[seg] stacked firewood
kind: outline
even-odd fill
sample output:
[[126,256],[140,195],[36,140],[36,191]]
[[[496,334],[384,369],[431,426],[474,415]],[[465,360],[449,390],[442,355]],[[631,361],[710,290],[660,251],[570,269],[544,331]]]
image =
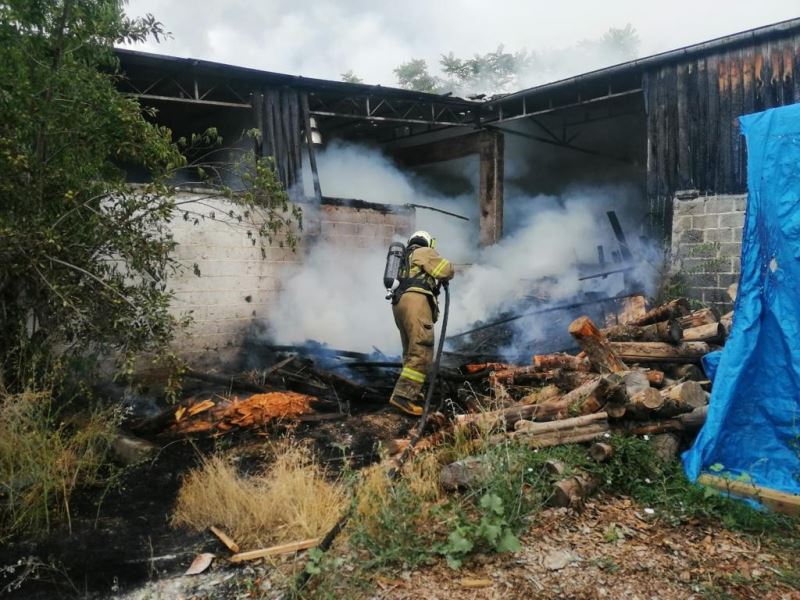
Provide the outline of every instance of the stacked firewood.
[[[691,310],[686,299],[675,300],[646,311],[642,300],[634,299],[601,329],[587,316],[578,317],[569,325],[569,332],[582,350],[577,354],[559,353],[533,356],[531,365],[523,366],[492,363],[465,366],[463,371],[474,377],[484,373],[488,399],[500,407],[490,411],[476,409],[456,416],[453,423],[422,440],[417,446],[419,451],[434,446],[456,430],[473,438],[476,446],[514,439],[536,448],[563,444],[596,441],[613,433],[642,434],[669,434],[673,439],[663,443],[677,452],[679,434],[696,432],[705,421],[710,385],[702,370],[701,357],[724,342],[728,327],[713,308]],[[394,440],[389,451],[402,451],[406,445],[403,440]]]

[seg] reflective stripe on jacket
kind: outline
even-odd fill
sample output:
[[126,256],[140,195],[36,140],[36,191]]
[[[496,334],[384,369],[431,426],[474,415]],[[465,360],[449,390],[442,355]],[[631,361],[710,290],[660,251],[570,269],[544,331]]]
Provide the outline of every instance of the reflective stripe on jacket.
[[401,279],[401,287],[406,289],[403,291],[413,291],[425,294],[435,298],[438,294],[438,285],[439,281],[452,279],[455,273],[453,266],[449,261],[438,254],[435,249],[427,247],[417,247],[411,251],[408,262],[408,274],[403,276],[408,280],[405,287]]

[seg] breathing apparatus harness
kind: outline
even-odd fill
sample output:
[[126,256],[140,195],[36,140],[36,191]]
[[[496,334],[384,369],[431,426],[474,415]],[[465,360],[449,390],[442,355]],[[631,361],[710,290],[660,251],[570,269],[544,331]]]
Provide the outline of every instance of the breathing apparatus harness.
[[[432,397],[440,367],[441,358],[445,341],[449,310],[450,299],[448,281],[443,281],[440,286],[444,288],[445,296],[441,330],[434,361],[429,378],[429,386],[426,393],[422,415],[408,445],[394,465],[387,472],[387,476],[391,482],[398,478],[404,465],[424,432],[429,415]],[[404,244],[395,242],[390,245],[384,276],[384,284],[387,289],[387,299],[391,299],[402,284],[398,278],[402,259],[408,260],[413,249],[407,253]],[[335,539],[348,522],[355,505],[352,503],[334,526],[325,536],[317,547],[323,553],[327,551]],[[297,577],[297,587],[301,588],[308,582],[312,573],[306,567]],[[390,273],[390,261],[396,262],[397,267],[393,266]],[[387,275],[393,275],[391,279],[387,284]],[[402,248],[402,254],[397,254],[398,247]]]

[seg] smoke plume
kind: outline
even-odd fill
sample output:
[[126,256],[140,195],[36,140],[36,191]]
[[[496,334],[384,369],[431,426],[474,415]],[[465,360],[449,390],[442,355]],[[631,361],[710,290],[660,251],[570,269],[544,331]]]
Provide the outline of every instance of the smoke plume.
[[[631,216],[630,199],[636,195],[620,186],[569,189],[559,196],[529,196],[509,185],[506,199],[508,234],[499,244],[480,250],[477,243],[477,192],[450,197],[442,195],[426,183],[426,177],[401,172],[375,149],[334,143],[318,156],[321,185],[326,196],[348,197],[393,204],[423,204],[470,216],[470,223],[419,208],[416,213],[416,228],[429,230],[437,239],[437,250],[457,265],[457,274],[450,287],[452,297],[449,330],[453,334],[478,321],[485,321],[525,304],[533,297],[544,303],[557,303],[587,290],[610,296],[624,291],[621,275],[579,282],[579,270],[597,262],[597,246],[617,247],[604,212],[615,208],[621,217]],[[382,245],[352,250],[323,240],[311,250],[305,263],[287,279],[270,323],[271,335],[277,343],[300,343],[312,339],[335,347],[371,353],[376,347],[389,356],[400,353],[400,341],[381,282],[386,251]],[[449,165],[451,177],[461,175],[467,184],[473,185],[469,164]],[[526,319],[523,338],[534,336],[540,328]]]

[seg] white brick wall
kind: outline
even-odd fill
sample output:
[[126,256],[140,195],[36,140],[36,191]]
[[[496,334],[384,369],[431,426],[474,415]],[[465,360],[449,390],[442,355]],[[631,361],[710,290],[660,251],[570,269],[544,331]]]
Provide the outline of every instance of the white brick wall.
[[731,309],[731,302],[726,289],[739,280],[741,243],[746,204],[746,195],[702,196],[689,192],[679,193],[673,204],[672,249],[673,269],[682,275],[688,286],[689,296],[715,306],[725,312]]
[[[188,214],[188,220],[182,215],[173,222],[172,229],[177,246],[174,255],[185,268],[171,278],[170,284],[175,293],[173,311],[179,315],[191,313],[195,322],[176,341],[176,350],[194,365],[222,365],[236,361],[240,346],[256,320],[269,322],[271,308],[280,294],[283,278],[300,264],[317,239],[335,240],[338,246],[361,248],[374,245],[376,240],[388,246],[396,234],[409,234],[414,225],[414,212],[401,208],[395,210],[343,206],[323,204],[317,211],[309,205],[304,208],[304,226],[296,251],[275,245],[265,248],[264,256],[259,241],[254,246],[246,231],[254,228],[229,217],[227,213],[238,208],[222,198],[210,198],[198,192],[181,192],[177,200]],[[195,263],[200,271],[199,277],[192,272]]]

